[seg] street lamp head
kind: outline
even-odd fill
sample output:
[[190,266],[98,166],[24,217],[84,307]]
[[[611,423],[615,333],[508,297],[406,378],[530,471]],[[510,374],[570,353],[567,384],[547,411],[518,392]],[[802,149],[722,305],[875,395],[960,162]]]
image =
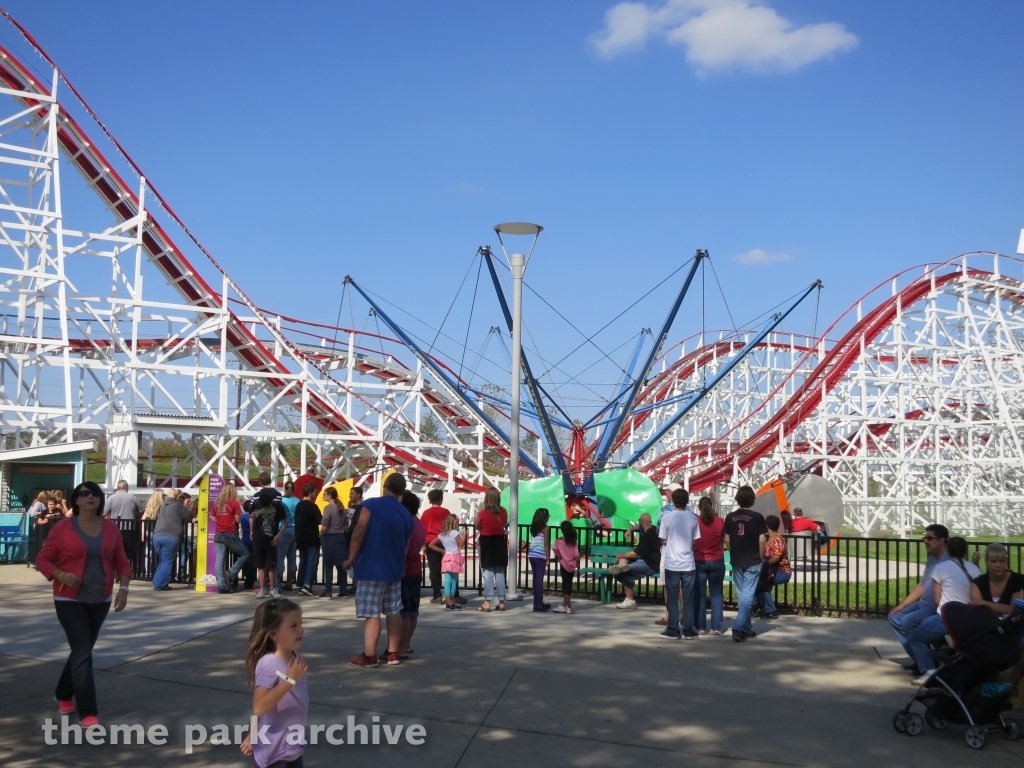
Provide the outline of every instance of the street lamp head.
[[507,261],[511,267],[512,261],[505,250],[505,244],[502,238],[502,234],[517,236],[532,236],[533,240],[529,251],[525,257],[525,264],[528,264],[531,256],[540,234],[543,230],[542,226],[537,224],[522,222],[507,222],[495,225],[494,228],[500,242]]
[[494,231],[500,234],[517,235],[538,235],[543,229],[543,226],[531,223],[519,222],[509,222],[498,224],[494,226]]

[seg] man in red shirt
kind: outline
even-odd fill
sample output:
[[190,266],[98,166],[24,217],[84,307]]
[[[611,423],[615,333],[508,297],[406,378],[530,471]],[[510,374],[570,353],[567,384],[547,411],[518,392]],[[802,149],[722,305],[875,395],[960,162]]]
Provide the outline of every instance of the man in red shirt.
[[791,529],[793,533],[808,531],[816,531],[820,530],[820,526],[812,520],[804,517],[803,512],[801,508],[794,508],[793,513],[792,527]]
[[[445,602],[442,596],[442,584],[441,563],[444,555],[428,545],[440,534],[444,521],[451,512],[447,509],[441,506],[443,499],[443,491],[435,489],[428,492],[427,497],[431,506],[423,512],[420,519],[425,529],[426,535],[425,541],[428,563],[430,583],[433,593],[432,604],[441,604]],[[467,601],[456,592],[455,601],[461,604]]]

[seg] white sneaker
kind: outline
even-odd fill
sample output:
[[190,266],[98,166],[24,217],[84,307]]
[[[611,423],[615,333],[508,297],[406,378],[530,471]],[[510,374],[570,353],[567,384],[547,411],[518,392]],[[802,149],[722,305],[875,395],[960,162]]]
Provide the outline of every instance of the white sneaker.
[[574,608],[572,606],[568,606],[566,609],[566,613],[570,615],[574,614],[575,612]]
[[621,609],[636,609],[637,605],[635,600],[629,599],[624,599],[621,603],[616,605],[616,608]]
[[268,594],[266,589],[264,588],[260,588],[258,592],[256,594],[256,598],[260,599],[265,598],[266,598]]
[[559,605],[552,608],[552,613],[569,613],[565,606]]
[[281,592],[279,588],[275,588],[270,592],[270,596],[273,598],[281,598]]

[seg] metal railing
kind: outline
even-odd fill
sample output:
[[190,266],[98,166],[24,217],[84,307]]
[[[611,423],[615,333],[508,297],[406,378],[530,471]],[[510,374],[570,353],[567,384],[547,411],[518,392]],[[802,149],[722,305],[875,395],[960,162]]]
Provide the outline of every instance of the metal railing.
[[[115,520],[121,531],[125,552],[131,564],[133,580],[152,581],[158,561],[153,545],[153,532],[157,521]],[[172,583],[194,584],[196,576],[196,526],[195,522],[184,525],[183,536],[172,572]],[[461,525],[466,537],[463,549],[465,565],[459,580],[459,589],[482,591],[482,579],[475,547],[476,530],[473,525]],[[32,524],[29,530],[27,548],[22,548],[24,555],[20,558],[11,558],[12,562],[24,561],[32,565],[47,536],[52,525],[39,526]],[[428,585],[428,568],[425,554],[421,557],[424,585]],[[321,557],[319,568],[319,583],[323,585],[326,567]],[[236,558],[233,552],[227,551],[227,567],[231,566]]]
[[[910,539],[838,537],[830,540],[808,535],[789,535],[785,537],[793,573],[791,581],[772,590],[779,611],[817,615],[883,617],[911,591],[923,573],[927,557],[923,541]],[[151,542],[155,521],[116,521],[121,529],[126,553],[132,565],[132,579],[151,581],[158,561]],[[636,546],[638,533],[624,529],[601,530],[578,529],[581,568],[592,567],[590,556],[592,546],[621,546],[624,552]],[[466,540],[463,549],[465,565],[459,580],[460,589],[482,591],[482,578],[476,546],[476,528],[463,524]],[[195,547],[196,525],[186,525],[174,572],[177,583],[195,583]],[[638,579],[633,589],[638,601],[659,602],[663,600],[661,580],[651,577]],[[514,565],[516,589],[532,591],[533,578],[524,547],[520,549]],[[585,598],[598,598],[600,575],[579,573],[574,585],[574,595]],[[25,560],[32,563],[47,534],[49,526],[30,526]],[[1009,553],[1009,569],[1024,573],[1024,542],[1003,543]],[[544,572],[545,590],[560,592],[561,585],[557,563],[550,559]],[[727,606],[737,605],[732,583],[724,583],[724,599]],[[977,551],[983,556],[986,542],[970,542],[970,555]],[[529,526],[522,525],[519,531],[519,542],[529,541]],[[423,583],[427,587],[429,569],[423,556]],[[621,586],[615,581],[612,594],[622,595]],[[559,535],[559,529],[551,527],[552,543]],[[321,559],[320,573],[322,583],[325,568]],[[229,565],[235,558],[229,551]]]
[[[793,575],[790,581],[771,590],[779,611],[817,615],[871,617],[883,617],[906,597],[922,577],[927,558],[924,542],[918,539],[865,538],[839,537],[825,540],[816,535],[786,535],[786,539]],[[590,552],[593,545],[620,546],[627,552],[638,542],[638,534],[621,528],[605,532],[579,528],[580,568],[592,567]],[[650,577],[637,580],[632,589],[639,601],[663,602],[662,581]],[[574,584],[574,595],[590,598],[598,598],[600,577],[594,574],[579,574]],[[517,559],[516,588],[532,591],[533,579],[525,551],[521,550]],[[1024,572],[1024,543],[1002,543],[1009,552],[1009,568],[1019,573]],[[546,590],[561,591],[557,564],[549,560],[544,575]],[[736,607],[736,596],[731,581],[724,584],[724,601],[727,606]],[[970,542],[969,558],[977,550],[983,560],[986,541]],[[530,539],[529,526],[520,526],[520,542]],[[613,581],[613,594],[623,596],[622,587]],[[551,527],[552,543],[559,537],[559,529]]]

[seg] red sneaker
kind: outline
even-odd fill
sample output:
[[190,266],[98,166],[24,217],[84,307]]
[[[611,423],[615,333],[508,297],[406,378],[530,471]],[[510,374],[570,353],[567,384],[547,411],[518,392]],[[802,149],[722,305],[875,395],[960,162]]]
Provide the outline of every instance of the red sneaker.
[[351,659],[349,663],[353,666],[360,667],[371,667],[376,668],[379,664],[379,660],[377,656],[367,656],[364,654],[360,654],[360,655]]
[[70,714],[75,712],[75,705],[73,700],[60,700],[55,697],[54,700],[58,703],[59,713],[62,714]]
[[92,726],[101,724],[96,716],[87,716],[81,719],[81,724],[83,728],[88,728]]
[[385,657],[385,661],[387,665],[396,665],[401,663],[401,656],[396,652],[388,652]]

